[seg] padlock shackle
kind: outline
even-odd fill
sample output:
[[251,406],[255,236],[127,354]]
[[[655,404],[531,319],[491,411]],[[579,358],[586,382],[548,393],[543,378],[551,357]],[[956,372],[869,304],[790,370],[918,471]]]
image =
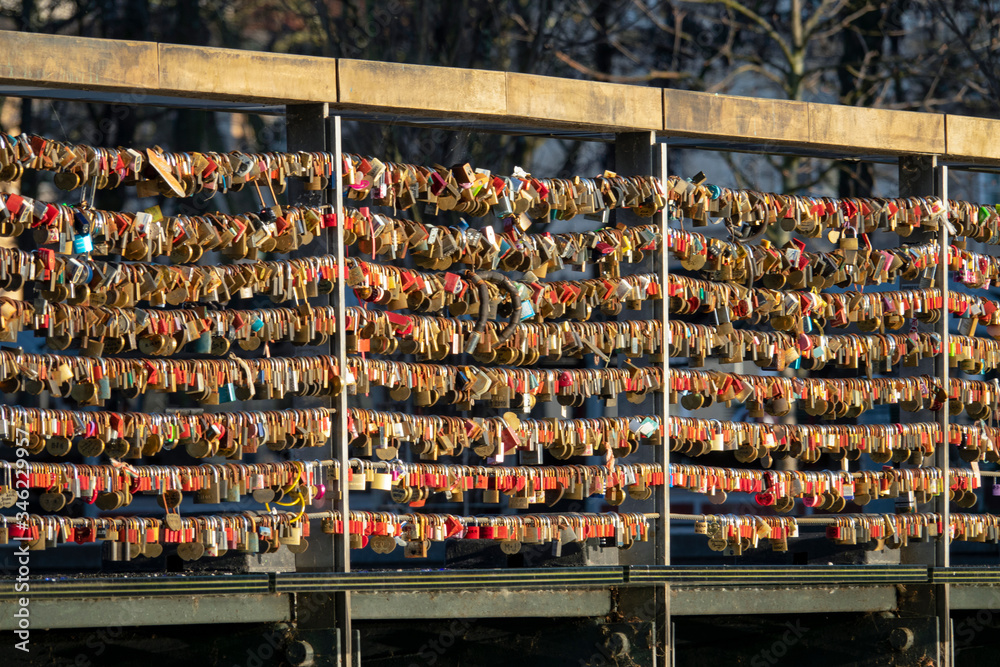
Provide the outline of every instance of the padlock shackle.
[[521,297],[513,283],[508,277],[497,271],[487,270],[478,272],[470,270],[465,274],[478,289],[480,307],[479,312],[479,318],[473,333],[484,334],[487,325],[489,312],[487,305],[489,301],[489,295],[487,281],[496,283],[510,294],[513,306],[513,310],[507,325],[498,335],[498,343],[503,343],[512,336],[517,326],[522,303]]

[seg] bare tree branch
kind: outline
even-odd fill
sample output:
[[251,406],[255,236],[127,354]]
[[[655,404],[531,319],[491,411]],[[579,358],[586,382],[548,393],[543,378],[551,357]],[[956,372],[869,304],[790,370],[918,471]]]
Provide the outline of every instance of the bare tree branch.
[[785,58],[789,64],[794,64],[794,58],[790,47],[786,41],[768,21],[745,5],[735,0],[686,0],[695,4],[720,4],[731,10],[744,16],[759,26],[768,36],[781,50]]
[[688,78],[686,73],[661,70],[652,70],[644,74],[631,76],[607,74],[585,66],[559,50],[553,54],[560,60],[579,72],[584,74],[593,79],[599,81],[619,83],[641,83],[656,79],[679,79]]

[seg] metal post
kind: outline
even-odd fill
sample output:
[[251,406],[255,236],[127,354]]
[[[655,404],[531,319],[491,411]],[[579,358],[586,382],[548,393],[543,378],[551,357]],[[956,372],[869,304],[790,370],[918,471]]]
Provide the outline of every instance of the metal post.
[[[328,104],[299,104],[286,106],[285,120],[286,124],[287,145],[288,151],[328,151],[327,121],[328,113]],[[321,190],[305,190],[303,181],[291,178],[288,182],[288,201],[292,206],[319,207],[328,203],[327,191]],[[326,235],[319,235],[314,242],[291,253],[292,258],[328,254],[334,251]],[[321,554],[311,550],[297,556],[297,569],[309,569],[323,565]],[[334,455],[329,441],[322,449],[311,448],[301,452],[302,458],[330,459]],[[294,407],[333,406],[328,399],[297,397],[294,401]],[[310,354],[328,354],[329,350],[321,348],[295,348],[289,345],[281,354],[293,355]],[[312,306],[328,305],[321,296],[309,300]]]
[[[652,131],[616,134],[614,150],[615,170],[620,176],[656,176],[660,166],[658,157],[654,163],[655,135]],[[660,560],[660,525],[655,523],[657,535],[652,544],[645,545],[645,551],[636,548],[638,544],[628,551],[621,554],[624,564],[658,564]],[[645,401],[639,405],[623,404],[618,407],[619,415],[636,414],[647,414],[660,411],[660,404],[654,400],[652,405]],[[628,511],[649,512],[661,498],[661,492],[657,490],[652,501],[625,500]],[[653,220],[639,217],[627,210],[616,211],[616,222],[632,225],[648,224]],[[652,253],[634,268],[635,272],[653,272],[658,270],[659,260]],[[630,457],[639,462],[659,461],[661,453],[640,450]],[[651,302],[645,302],[637,316],[643,319],[652,319],[658,316]],[[631,319],[625,312],[619,315],[619,319]]]
[[[347,418],[348,414],[348,399],[347,386],[348,370],[346,349],[346,289],[344,229],[343,184],[341,173],[343,161],[341,116],[334,116],[329,119],[329,135],[333,141],[332,151],[335,157],[334,184],[336,224],[335,229],[337,276],[334,293],[337,316],[337,330],[335,340],[335,353],[343,388],[337,398],[335,441],[336,459],[340,462],[339,493],[338,507],[342,518],[343,532],[335,538],[335,569],[340,572],[350,572],[350,545],[348,528],[350,516],[348,475],[349,463]],[[343,644],[343,665],[353,665],[354,634],[352,630],[350,596],[349,591],[336,594],[338,626],[342,630]]]
[[[307,104],[287,105],[285,118],[286,124],[287,147],[289,151],[327,151],[326,120],[328,116],[328,104]],[[288,201],[294,205],[315,207],[327,203],[325,192],[321,190],[305,191],[301,180],[291,178],[288,182]],[[316,250],[310,249],[307,254],[313,254],[317,251],[323,253],[329,252],[329,248],[321,240]]]
[[[667,148],[665,144],[657,144],[655,132],[634,132],[617,134],[615,138],[615,171],[622,176],[655,176],[665,182],[667,178]],[[655,533],[652,548],[643,550],[635,547],[621,555],[621,563],[633,565],[666,565],[670,563],[669,519],[669,489],[664,485],[655,489],[651,508],[648,500],[643,505],[628,499],[628,511],[641,511],[656,510]],[[657,645],[663,645],[663,665],[670,665],[671,645],[669,603],[669,586],[661,585],[652,589],[652,599],[655,611],[651,615],[646,604],[650,601],[648,589],[634,589],[643,597],[630,603],[635,606],[639,618],[652,620]],[[666,232],[669,215],[665,210],[659,217],[662,239],[659,255],[647,258],[635,271],[658,273],[662,289],[666,290],[667,280]],[[666,382],[669,355],[665,344],[667,333],[667,315],[666,300],[662,300],[654,307],[645,303],[639,315],[645,319],[658,319],[663,327],[663,360],[660,365]],[[655,397],[652,406],[645,402],[637,406],[621,406],[622,411],[647,411],[652,408],[666,426],[668,394],[664,392],[658,401]],[[639,462],[651,459],[666,469],[669,459],[669,440],[665,435],[660,447],[652,452],[637,452]],[[620,211],[616,220],[630,225],[649,224],[652,220],[640,218],[626,211]],[[628,596],[622,595],[623,604],[628,604]]]
[[[322,352],[336,358],[341,379],[346,378],[346,350],[345,337],[346,319],[344,273],[343,218],[343,187],[339,172],[342,159],[340,116],[329,117],[328,104],[305,104],[286,106],[286,121],[289,150],[332,152],[334,158],[333,181],[326,191],[303,191],[301,184],[294,180],[289,183],[289,201],[302,206],[318,206],[329,203],[331,194],[338,224],[317,240],[316,244],[300,254],[336,254],[338,271],[335,287],[327,302],[336,309],[337,329],[328,349]],[[332,509],[340,511],[344,519],[345,533],[324,540],[325,534],[318,530],[314,531],[313,548],[297,557],[297,570],[350,572],[350,545],[346,530],[350,510],[346,470],[349,457],[347,451],[347,392],[342,390],[340,395],[326,400],[327,406],[335,409],[331,440],[316,452],[318,458],[339,460],[341,473],[338,483],[339,499],[331,503]],[[334,594],[333,608],[310,614],[301,625],[305,627],[331,627],[331,621],[341,630],[340,664],[350,664],[353,651],[350,610],[350,593]],[[312,599],[310,607],[322,609],[327,606]]]
[[[661,346],[663,350],[662,371],[665,387],[661,397],[660,414],[664,432],[662,438],[660,455],[665,476],[670,473],[670,447],[667,429],[670,418],[669,388],[670,358],[668,347],[669,329],[669,312],[668,301],[664,296],[659,303],[662,332]],[[671,565],[670,498],[670,485],[666,480],[661,494],[662,506],[659,510],[663,518],[661,526],[662,534],[660,541],[662,556],[660,564],[667,566]],[[669,209],[665,206],[660,214],[661,228],[661,246],[659,255],[661,288],[665,294],[669,279],[668,227],[670,215]],[[668,153],[666,144],[660,144],[659,176],[665,193],[667,189],[668,171]]]
[[[904,156],[899,159],[900,197],[947,197],[947,169],[938,166],[936,156]],[[931,233],[914,234],[907,240],[919,243],[937,243],[940,259],[935,283],[943,298],[942,312],[937,332],[942,338],[943,352],[935,361],[934,373],[948,392],[950,380],[948,346],[950,317],[948,311],[948,248],[950,243],[947,226],[942,221],[936,236]],[[933,511],[941,515],[944,532],[935,543],[932,551],[912,547],[902,550],[903,562],[928,564],[938,567],[945,567],[950,563],[949,500],[946,488],[944,493],[933,501]],[[939,665],[950,667],[951,626],[950,621],[950,591],[947,583],[926,587],[923,594],[916,597],[921,601],[916,605],[922,610],[932,597],[936,610]],[[938,416],[938,421],[942,434],[942,441],[935,449],[935,466],[948,473],[950,464],[949,457],[948,431],[950,422],[950,410],[947,399]],[[926,419],[926,413],[920,411],[921,419]]]
[[[942,221],[939,233],[939,248],[938,279],[943,301],[939,332],[941,337],[943,352],[938,358],[939,376],[946,391],[950,396],[950,367],[948,356],[950,345],[949,276],[949,259],[950,237],[948,225]],[[950,508],[947,487],[944,493],[939,496],[937,501],[945,529],[944,536],[938,541],[936,564],[940,567],[950,567]],[[943,436],[943,444],[936,449],[936,465],[945,471],[950,471],[949,431],[950,427],[950,405],[947,399],[940,413],[940,425]],[[941,200],[947,212],[950,208],[948,197],[948,167],[942,166],[937,168],[937,195]],[[949,478],[946,472],[945,477],[946,485]]]
[[[666,297],[669,269],[668,233],[670,215],[669,207],[665,205],[659,216],[661,237],[660,248],[658,255],[660,284],[663,295],[658,305],[660,322],[662,329],[661,349],[662,353],[661,369],[664,386],[658,408],[663,431],[658,458],[666,478],[659,491],[659,501],[657,509],[659,513],[657,545],[660,554],[656,564],[667,566],[671,565],[670,508],[670,448],[668,430],[670,412],[669,399],[669,384],[670,356],[667,342],[669,337],[669,303]],[[663,585],[663,621],[661,625],[664,639],[664,663],[669,667],[673,664],[672,627],[670,608],[670,583]],[[663,193],[667,194],[668,166],[668,149],[666,143],[655,144],[657,163],[657,175],[662,185]]]
[[[328,151],[327,121],[329,110],[327,104],[299,104],[286,106],[285,122],[288,151]],[[301,554],[296,554],[296,571],[329,570],[333,563],[333,542],[319,538],[313,538],[312,548]],[[328,192],[323,190],[305,190],[303,182],[298,179],[290,179],[288,185],[288,203],[298,206],[319,207],[328,203]],[[333,253],[333,248],[329,236],[320,234],[311,244],[293,251],[290,257],[305,257]],[[290,452],[289,456],[295,458],[328,460],[333,458],[332,442],[326,442],[322,448],[311,448]],[[331,350],[324,348],[296,348],[288,344],[274,349],[280,355],[327,355]],[[301,408],[322,407],[334,407],[330,398],[296,397],[293,401],[293,407]],[[311,306],[330,306],[329,298],[320,296],[309,300]],[[314,530],[313,535],[323,535],[319,530]]]
[[340,497],[338,507],[342,513],[345,529],[336,551],[337,558],[336,567],[338,571],[350,572],[350,548],[346,526],[349,519],[349,500],[347,471],[349,458],[347,422],[348,410],[348,394],[346,388],[348,373],[346,346],[346,303],[344,229],[343,184],[339,171],[343,159],[340,115],[329,118],[330,135],[333,140],[333,153],[337,162],[334,189],[335,198],[334,205],[337,223],[334,229],[334,242],[337,265],[337,279],[332,297],[337,313],[337,329],[333,349],[344,386],[336,401],[337,418],[334,433],[334,454],[341,466],[339,485]]
[[[935,450],[936,465],[944,471],[945,489],[936,502],[944,530],[937,543],[935,563],[938,567],[950,568],[950,511],[948,487],[950,476],[950,407],[948,398],[950,394],[950,367],[948,355],[950,347],[949,274],[948,268],[950,241],[948,224],[942,219],[939,231],[939,251],[938,276],[943,302],[939,333],[942,341],[942,353],[938,358],[939,376],[947,395],[940,413],[940,425],[943,443]],[[939,584],[936,591],[937,610],[940,632],[940,663],[942,667],[952,667],[952,625],[950,619],[950,584]],[[940,165],[937,169],[937,195],[941,200],[946,212],[950,210],[948,190],[948,168]]]
[[[937,165],[935,156],[900,156],[898,169],[899,197],[929,197],[935,193],[935,170]],[[935,562],[936,547],[934,541],[920,544],[912,544],[894,552],[900,563],[929,565]],[[935,360],[919,361],[917,367],[910,367],[900,364],[897,369],[899,377],[931,375],[938,377],[941,371]],[[919,410],[914,413],[905,412],[897,405],[891,408],[895,422],[901,423],[934,421],[935,416],[926,410]],[[907,237],[900,236],[897,245],[914,244],[936,244],[940,237],[920,226]],[[910,281],[900,280],[899,289],[919,289],[919,280]],[[934,330],[932,325],[918,324],[919,331]],[[928,508],[922,508],[922,511],[939,511],[938,505],[933,504]],[[935,286],[939,288],[942,282],[939,275],[935,280]],[[880,558],[879,563],[886,562]]]

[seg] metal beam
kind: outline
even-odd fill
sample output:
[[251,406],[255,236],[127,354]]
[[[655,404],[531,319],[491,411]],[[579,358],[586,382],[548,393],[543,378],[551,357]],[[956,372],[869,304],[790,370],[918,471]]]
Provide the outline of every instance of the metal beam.
[[[32,626],[38,628],[98,627],[108,625],[132,626],[279,622],[293,620],[289,593],[234,596],[175,596],[148,598],[31,599]],[[352,616],[354,620],[425,618],[526,617],[582,617],[607,615],[611,610],[611,591],[607,588],[575,590],[529,590],[365,591],[352,595]],[[727,615],[888,611],[896,608],[896,586],[872,586],[718,587],[690,587],[673,585],[671,589],[671,616]],[[1000,608],[1000,587],[957,586],[956,609]],[[18,605],[0,605],[0,630],[16,629],[18,620],[12,616]]]
[[[39,628],[205,624],[278,622],[292,619],[290,593],[227,595],[173,595],[134,597],[41,597],[35,594],[33,585],[31,603],[32,625]],[[536,589],[385,590],[385,586],[397,587],[389,581],[381,589],[374,586],[353,594],[352,609],[354,619],[433,618],[492,616],[524,617],[547,616],[600,616],[608,613],[611,587],[569,589],[551,585]],[[672,616],[891,611],[897,609],[897,584],[908,580],[898,576],[894,584],[859,586],[844,585],[840,579],[829,583],[786,585],[756,585],[716,578],[713,585],[675,583],[670,587]],[[935,573],[935,582],[940,578],[986,578],[990,585],[952,584],[952,609],[1000,609],[1000,578],[1000,571],[982,568],[974,574],[955,568]],[[15,604],[0,605],[0,631],[16,628]],[[651,590],[646,584],[634,591]],[[904,583],[906,589],[914,588],[913,583]],[[319,615],[312,606],[310,616]],[[694,574],[686,579],[698,581]],[[770,580],[765,574],[758,580]]]
[[352,615],[355,620],[425,619],[438,618],[496,618],[533,617],[544,618],[567,617],[594,617],[605,616],[611,612],[611,592],[607,589],[579,590],[549,590],[523,591],[500,589],[494,590],[418,592],[373,591],[353,594]]
[[[32,629],[150,626],[264,623],[287,621],[292,619],[290,594],[259,594],[238,596],[220,596],[216,595],[93,599],[41,599],[32,597],[30,604],[30,620]],[[0,604],[0,630],[8,631],[18,628],[18,621],[13,614],[20,608],[17,604]]]
[[917,565],[859,566],[855,565],[839,566],[722,566],[674,566],[668,567],[646,566],[633,566],[628,568],[628,585],[668,582],[677,585],[691,585],[719,587],[777,585],[819,585],[884,584],[926,584],[930,579],[929,568]]
[[889,611],[896,609],[896,588],[891,586],[852,587],[836,586],[777,588],[770,587],[729,589],[723,588],[685,588],[673,586],[671,590],[671,612],[673,616],[738,615]]
[[78,576],[40,576],[29,579],[29,591],[19,591],[14,577],[0,578],[0,601],[11,601],[23,597],[29,597],[32,602],[39,599],[155,597],[166,596],[203,596],[208,595],[231,596],[268,593],[275,591],[272,582],[273,574],[263,573],[248,574],[204,575],[154,575],[134,574],[127,576],[82,577]]
[[482,569],[463,570],[459,569],[397,571],[358,571],[346,573],[277,573],[274,577],[274,590],[278,592],[291,592],[382,591],[390,588],[395,591],[418,590],[457,590],[509,588],[528,588],[533,589],[605,587],[625,584],[624,567],[587,566],[570,568],[542,568],[498,570]]
[[951,584],[950,589],[950,610],[976,610],[980,609],[993,610],[1000,610],[1000,585],[986,586],[978,585]]

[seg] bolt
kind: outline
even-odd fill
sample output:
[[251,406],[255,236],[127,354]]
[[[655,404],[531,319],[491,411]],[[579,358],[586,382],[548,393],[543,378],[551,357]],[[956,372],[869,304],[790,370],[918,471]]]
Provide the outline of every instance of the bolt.
[[295,667],[312,667],[314,664],[314,650],[309,642],[301,640],[295,640],[290,643],[286,649],[286,656],[289,662]]
[[901,652],[910,649],[914,643],[914,634],[912,630],[905,627],[892,629],[889,637],[890,643],[894,649]]
[[626,635],[621,632],[613,632],[605,640],[604,645],[610,656],[616,658],[628,655],[630,648],[630,643]]

